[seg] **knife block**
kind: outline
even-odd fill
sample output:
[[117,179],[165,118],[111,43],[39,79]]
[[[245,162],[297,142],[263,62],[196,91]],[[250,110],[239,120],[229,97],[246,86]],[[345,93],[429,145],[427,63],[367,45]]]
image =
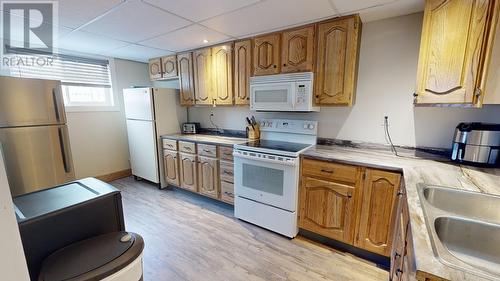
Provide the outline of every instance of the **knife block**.
[[258,124],[257,124],[252,127],[251,125],[247,125],[246,129],[247,135],[249,139],[254,140],[260,139],[260,128]]

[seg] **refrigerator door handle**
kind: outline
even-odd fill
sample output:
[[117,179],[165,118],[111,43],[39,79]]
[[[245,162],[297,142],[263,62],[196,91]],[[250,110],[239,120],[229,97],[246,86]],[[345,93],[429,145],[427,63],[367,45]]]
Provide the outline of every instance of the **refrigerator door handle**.
[[62,129],[63,128],[58,128],[58,133],[59,141],[61,152],[64,168],[64,169],[66,173],[70,173],[71,171],[71,167],[70,169],[69,162],[67,156],[68,154],[65,140],[64,139],[64,135]]
[[57,122],[60,122],[60,113],[59,109],[58,96],[55,88],[52,89],[53,101],[54,105],[55,115]]

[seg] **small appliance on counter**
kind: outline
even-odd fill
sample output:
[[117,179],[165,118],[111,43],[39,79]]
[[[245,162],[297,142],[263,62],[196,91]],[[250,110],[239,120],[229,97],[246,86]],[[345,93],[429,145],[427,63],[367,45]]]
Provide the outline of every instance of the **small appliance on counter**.
[[201,125],[197,122],[186,122],[188,123],[183,123],[182,128],[182,133],[185,134],[195,134],[200,132]]
[[460,123],[456,128],[453,143],[451,159],[456,162],[472,165],[494,167],[500,165],[500,160],[499,156],[500,152],[500,124],[494,124],[474,122],[475,123]]

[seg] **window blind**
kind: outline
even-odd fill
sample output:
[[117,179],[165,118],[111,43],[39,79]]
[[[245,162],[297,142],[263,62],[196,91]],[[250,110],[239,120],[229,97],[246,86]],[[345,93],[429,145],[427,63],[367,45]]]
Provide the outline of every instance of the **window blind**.
[[90,59],[64,55],[57,55],[45,56],[39,55],[35,56],[23,55],[15,55],[20,59],[26,60],[26,63],[19,63],[10,69],[11,75],[19,77],[44,79],[53,80],[59,80],[66,85],[82,86],[111,87],[109,63],[107,60]]

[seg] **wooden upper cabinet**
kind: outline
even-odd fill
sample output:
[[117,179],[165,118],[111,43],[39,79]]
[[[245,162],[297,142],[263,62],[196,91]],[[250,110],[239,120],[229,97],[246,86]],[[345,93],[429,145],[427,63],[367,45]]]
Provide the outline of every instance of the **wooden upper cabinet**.
[[308,177],[303,177],[300,191],[300,200],[299,223],[300,227],[342,242],[352,244],[356,218],[355,207],[355,199],[356,187],[339,182],[334,182]]
[[214,198],[218,198],[219,190],[219,176],[218,167],[219,169],[218,159],[207,157],[198,156],[198,170],[199,188],[199,192],[203,194]]
[[194,83],[194,77],[192,55],[191,51],[186,53],[179,54],[177,55],[178,65],[179,78],[180,90],[180,104],[184,106],[189,106],[194,105],[195,99],[194,92],[195,94]]
[[267,35],[261,36],[254,38],[253,51],[254,55],[253,59],[254,65],[254,76],[263,75],[280,74],[280,62],[281,52],[280,41],[281,33],[274,33]]
[[157,80],[162,78],[161,59],[159,58],[149,59],[149,74],[150,80]]
[[161,58],[162,72],[162,78],[166,79],[169,78],[174,78],[178,76],[177,62],[177,58],[175,54],[170,56],[166,56]]
[[349,106],[353,105],[355,96],[355,89],[357,77],[357,70],[361,23],[359,16],[355,15],[318,24],[317,39],[317,55],[315,79],[315,103],[319,105],[340,105]]
[[235,42],[234,53],[234,86],[235,94],[234,103],[237,105],[248,105],[250,100],[249,85],[249,80],[251,75],[252,67],[252,62],[251,60],[252,56],[251,49],[252,45],[251,40],[246,40],[242,41]]
[[193,52],[194,70],[195,99],[195,104],[200,105],[213,105],[212,70],[212,48],[205,48]]
[[450,0],[428,0],[425,5],[423,26],[420,50],[415,98],[415,104],[470,104],[480,106],[482,102],[487,70],[491,51],[495,27],[499,9],[499,1],[480,0],[476,1]]
[[233,54],[233,46],[232,42],[227,44],[221,45],[212,48],[213,63],[212,61],[213,69],[213,92],[216,105],[233,105],[233,70],[232,66]]
[[369,251],[386,256],[390,255],[391,248],[393,237],[396,212],[398,201],[398,193],[400,189],[400,174],[384,171],[372,169],[367,169],[364,183],[362,191],[362,196],[359,213],[359,224],[354,245]]
[[282,56],[281,63],[282,61],[281,72],[285,73],[290,72],[298,72],[311,71],[313,70],[314,50],[314,25],[302,28],[283,32],[282,37],[282,50],[281,52]]
[[164,150],[164,173],[165,179],[168,183],[177,186],[181,185],[180,184],[179,175],[179,170],[178,153],[175,151]]

